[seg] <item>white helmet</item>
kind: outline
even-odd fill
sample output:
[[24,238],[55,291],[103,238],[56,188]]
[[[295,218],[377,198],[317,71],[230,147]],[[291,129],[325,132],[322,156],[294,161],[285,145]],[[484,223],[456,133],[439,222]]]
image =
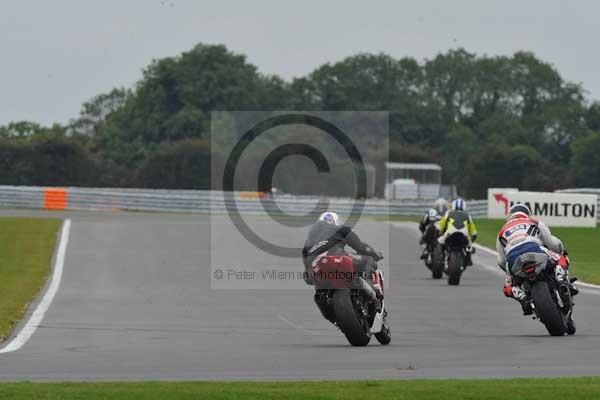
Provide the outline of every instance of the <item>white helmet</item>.
[[338,214],[334,212],[328,211],[326,211],[320,215],[318,220],[321,221],[325,222],[325,223],[337,226],[341,226],[341,220]]
[[448,209],[449,208],[448,203],[444,198],[438,198],[434,203],[434,204],[433,208],[437,210],[437,211],[440,215],[444,215],[445,213]]
[[430,208],[432,209],[429,209],[428,214],[429,219],[435,219],[439,215],[438,211],[434,208]]

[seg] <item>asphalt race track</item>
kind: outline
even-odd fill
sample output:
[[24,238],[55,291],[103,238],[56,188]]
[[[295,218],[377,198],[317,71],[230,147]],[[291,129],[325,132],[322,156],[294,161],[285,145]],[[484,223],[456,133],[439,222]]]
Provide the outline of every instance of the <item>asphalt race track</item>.
[[[356,229],[361,237],[385,252],[391,286],[386,295],[393,338],[390,346],[380,346],[375,340],[365,348],[351,348],[341,333],[321,317],[312,300],[312,290],[211,290],[210,275],[211,234],[208,216],[111,213],[53,214],[73,219],[61,285],[40,326],[20,350],[0,355],[0,380],[126,380],[335,379],[600,375],[600,292],[588,289],[578,297],[575,317],[579,328],[575,337],[550,338],[541,324],[521,315],[519,304],[501,295],[502,277],[494,272],[494,258],[480,250],[475,256],[476,265],[465,272],[460,287],[447,287],[445,280],[434,281],[418,257],[417,232],[409,225],[392,226],[389,241],[381,222],[364,222]],[[241,264],[260,255],[260,251],[241,241],[230,227],[227,217],[220,217],[212,232],[218,239],[211,250]],[[278,225],[263,217],[255,217],[265,230],[277,235]],[[297,234],[279,238],[292,244],[303,239],[304,231],[298,228]],[[1,214],[49,215],[42,213],[5,211]]]

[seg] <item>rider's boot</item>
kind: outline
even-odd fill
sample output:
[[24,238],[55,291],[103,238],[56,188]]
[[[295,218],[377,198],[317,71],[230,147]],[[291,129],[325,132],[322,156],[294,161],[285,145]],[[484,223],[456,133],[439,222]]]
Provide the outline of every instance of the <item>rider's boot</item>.
[[525,291],[519,286],[512,286],[512,297],[518,301],[521,305],[523,311],[523,315],[532,315],[533,311],[531,300]]
[[555,277],[557,281],[561,284],[570,284],[568,277],[568,274],[567,269],[557,264],[555,267]]
[[384,297],[383,292],[383,288],[382,284],[383,284],[382,272],[380,271],[376,271],[374,272],[373,281],[373,285],[376,295],[377,299],[377,303],[376,307],[379,311],[383,305],[383,301]]
[[572,296],[578,295],[579,291],[573,284],[574,280],[569,277],[568,268],[568,264],[562,261],[562,256],[561,258],[555,267],[555,278],[558,283],[568,286]]

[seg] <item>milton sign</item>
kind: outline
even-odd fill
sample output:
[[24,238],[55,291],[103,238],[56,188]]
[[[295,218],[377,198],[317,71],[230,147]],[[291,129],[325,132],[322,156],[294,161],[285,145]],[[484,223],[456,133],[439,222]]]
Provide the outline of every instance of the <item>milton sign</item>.
[[512,188],[489,188],[488,193],[488,218],[505,218],[511,205],[518,203],[526,204],[530,209],[534,218],[539,218],[550,226],[572,226],[595,227],[597,219],[597,196],[590,194],[560,193],[546,192],[522,192]]

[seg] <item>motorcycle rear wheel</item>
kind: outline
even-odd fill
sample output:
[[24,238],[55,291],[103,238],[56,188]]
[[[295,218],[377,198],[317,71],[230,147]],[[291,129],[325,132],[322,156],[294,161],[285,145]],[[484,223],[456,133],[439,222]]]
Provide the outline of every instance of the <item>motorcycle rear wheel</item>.
[[448,285],[453,285],[451,286],[459,285],[462,272],[463,258],[462,252],[454,251],[450,253],[448,260],[448,269],[447,273],[448,277]]
[[333,302],[336,318],[337,325],[338,325],[352,346],[365,346],[370,342],[371,336],[370,328],[364,316],[358,314],[354,307],[351,295],[351,290],[342,289],[340,290],[336,290],[333,296]]
[[535,308],[537,314],[542,322],[551,336],[562,336],[566,333],[567,329],[564,317],[551,295],[548,283],[544,281],[538,281],[533,283],[531,290],[531,295]]
[[432,279],[441,279],[443,276],[443,271],[444,255],[443,250],[441,245],[437,244],[434,248],[433,254],[432,273]]

